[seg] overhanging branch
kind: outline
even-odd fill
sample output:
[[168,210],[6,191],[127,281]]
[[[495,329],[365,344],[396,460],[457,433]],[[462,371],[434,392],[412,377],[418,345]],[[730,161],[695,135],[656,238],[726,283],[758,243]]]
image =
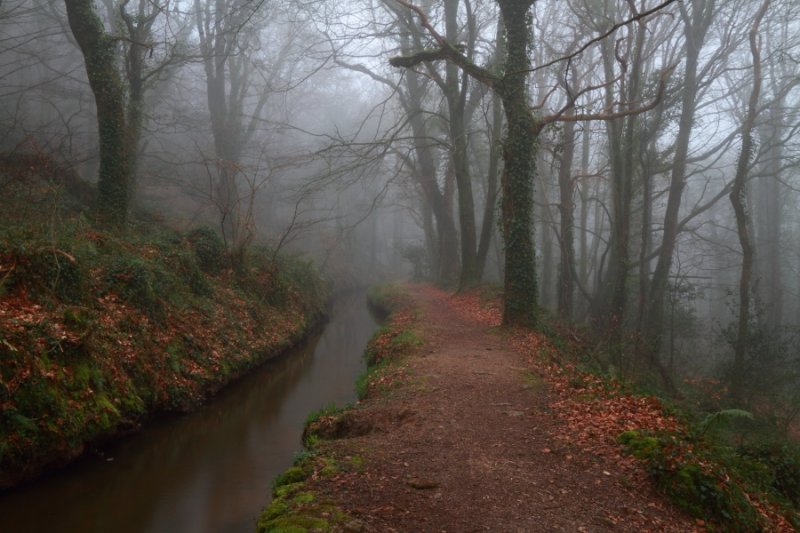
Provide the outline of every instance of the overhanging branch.
[[419,17],[421,26],[426,29],[429,34],[438,45],[438,48],[419,51],[410,55],[392,57],[389,61],[390,65],[403,68],[412,68],[424,62],[442,60],[448,60],[452,62],[473,78],[491,87],[495,87],[502,79],[490,71],[473,63],[463,52],[463,47],[448,42],[432,25],[424,12],[418,7],[404,0],[394,0],[399,4],[414,12]]

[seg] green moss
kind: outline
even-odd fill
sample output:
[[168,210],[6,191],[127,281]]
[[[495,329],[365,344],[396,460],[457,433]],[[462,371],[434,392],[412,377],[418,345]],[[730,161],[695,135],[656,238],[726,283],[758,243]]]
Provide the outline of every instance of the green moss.
[[393,337],[390,343],[393,348],[401,351],[405,351],[423,344],[423,341],[415,331],[410,330],[406,330],[398,333]]
[[146,410],[146,404],[143,398],[138,395],[135,391],[130,390],[121,397],[120,404],[122,412],[135,416],[144,414]]
[[618,438],[618,442],[626,447],[631,454],[639,459],[652,459],[659,451],[659,442],[657,437],[645,435],[640,432],[631,430],[621,433]]
[[[290,509],[289,504],[282,498],[274,498],[270,504],[262,513],[262,518],[266,521],[271,521],[287,513]],[[259,530],[264,531],[268,531],[268,529],[259,527]],[[258,523],[262,523],[260,519]]]
[[79,307],[71,307],[64,309],[63,318],[65,325],[81,332],[86,332],[91,327],[93,320],[92,316],[87,309]]
[[258,531],[265,531],[277,533],[307,533],[310,531],[330,531],[330,524],[326,519],[311,516],[299,515],[293,515],[277,518],[266,523],[263,530],[260,525]]
[[331,477],[335,475],[340,472],[340,469],[337,462],[334,458],[330,457],[320,457],[323,466],[320,470],[320,474],[324,477]]
[[356,456],[351,456],[348,460],[349,465],[355,470],[358,471],[362,470],[364,465],[364,460],[362,456],[354,455]]
[[300,466],[294,466],[289,468],[277,476],[273,482],[273,487],[274,489],[281,486],[296,483],[305,480],[307,476],[307,472]]
[[155,287],[155,277],[147,262],[141,258],[133,256],[114,257],[107,267],[105,280],[108,285],[113,286],[115,290],[125,301],[134,305],[153,318],[164,317],[164,306]]
[[305,426],[307,427],[323,417],[332,416],[342,411],[343,409],[336,406],[333,402],[321,408],[311,412],[307,417],[305,422]]
[[292,499],[292,504],[297,505],[310,504],[316,500],[316,496],[311,492],[302,492],[295,495]]
[[694,516],[710,523],[719,525],[727,531],[756,531],[761,529],[760,516],[740,485],[720,463],[702,452],[698,444],[688,445],[683,436],[671,434],[647,434],[636,431],[628,431],[621,434],[618,439],[631,454],[645,462],[658,487],[680,508]]
[[274,497],[277,499],[287,499],[292,495],[298,492],[302,489],[304,485],[304,481],[299,481],[292,483],[288,483],[281,485],[275,487],[273,491]]
[[183,357],[183,348],[182,343],[178,340],[174,340],[167,346],[166,350],[168,355],[167,362],[171,370],[176,374],[181,374],[181,361]]
[[116,407],[111,401],[105,393],[101,393],[96,396],[96,400],[97,404],[101,409],[106,411],[113,415],[118,417],[120,413]]

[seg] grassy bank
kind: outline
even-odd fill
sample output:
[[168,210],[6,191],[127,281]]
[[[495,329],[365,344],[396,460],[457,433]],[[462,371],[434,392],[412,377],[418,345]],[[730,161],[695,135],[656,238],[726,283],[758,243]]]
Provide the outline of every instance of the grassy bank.
[[[370,431],[369,422],[360,418],[358,405],[336,410],[334,406],[309,414],[303,437],[305,450],[297,456],[293,465],[273,481],[273,500],[262,512],[257,525],[257,532],[284,531],[361,531],[363,525],[345,513],[314,488],[314,481],[357,472],[362,468],[363,460],[357,455],[342,456],[325,443],[329,440],[358,435]],[[409,297],[397,285],[385,285],[371,288],[367,293],[368,304],[375,314],[384,319],[384,325],[374,334],[365,351],[367,368],[356,384],[359,400],[363,401],[384,395],[403,374],[399,362],[422,342],[417,333],[417,317]]]
[[53,219],[32,218],[19,210],[5,210],[0,217],[0,487],[8,487],[39,474],[46,467],[67,462],[90,446],[134,429],[155,412],[189,410],[230,381],[297,342],[323,314],[329,288],[310,263],[299,258],[274,257],[266,250],[253,249],[236,269],[230,267],[221,241],[212,230],[199,229],[183,234],[156,223],[139,223],[122,234],[95,230],[78,211],[47,210]]
[[570,339],[556,328],[549,328],[547,342],[531,342],[532,333],[518,332],[518,345],[556,390],[555,412],[580,436],[589,435],[586,442],[569,443],[597,448],[599,442],[617,463],[626,463],[628,457],[635,459],[646,471],[651,481],[671,502],[694,518],[699,530],[740,532],[761,531],[796,531],[800,526],[800,447],[766,417],[723,405],[719,391],[708,391],[691,382],[683,383],[679,394],[654,393],[635,381],[606,371],[572,333]]

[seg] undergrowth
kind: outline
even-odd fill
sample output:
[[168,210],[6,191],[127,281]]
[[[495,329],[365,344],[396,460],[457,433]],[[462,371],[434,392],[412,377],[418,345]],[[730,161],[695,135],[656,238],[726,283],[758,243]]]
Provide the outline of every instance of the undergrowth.
[[220,237],[206,227],[184,234],[159,224],[135,222],[124,234],[94,229],[82,212],[59,212],[59,220],[31,218],[29,222],[14,217],[5,208],[0,217],[0,488],[33,476],[46,464],[71,459],[91,444],[137,426],[144,417],[157,410],[188,410],[225,383],[296,342],[323,311],[329,287],[309,262],[299,257],[276,257],[268,250],[254,250],[241,269],[232,269]]
[[612,365],[603,364],[603,357],[591,356],[591,350],[573,330],[549,322],[544,329],[550,346],[540,349],[544,358],[562,366],[575,365],[569,382],[579,389],[584,389],[584,381],[598,380],[592,388],[604,395],[649,398],[661,406],[661,415],[675,420],[674,429],[657,430],[647,429],[627,430],[618,434],[618,442],[632,455],[642,461],[657,487],[675,504],[705,525],[708,530],[740,532],[773,530],[783,524],[800,530],[800,446],[790,440],[769,420],[744,410],[721,408],[720,402],[702,403],[707,407],[717,404],[718,410],[705,411],[689,399],[700,393],[690,388],[682,393],[683,401],[653,387],[651,380],[638,381],[624,375]]

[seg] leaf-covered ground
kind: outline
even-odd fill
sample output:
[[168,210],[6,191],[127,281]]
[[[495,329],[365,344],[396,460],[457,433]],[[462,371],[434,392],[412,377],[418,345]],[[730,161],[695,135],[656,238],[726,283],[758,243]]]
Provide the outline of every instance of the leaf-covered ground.
[[[370,377],[366,400],[344,414],[327,416],[322,425],[311,425],[312,456],[305,463],[304,482],[294,485],[307,499],[291,503],[291,490],[283,489],[279,516],[287,525],[317,508],[315,502],[324,502],[326,511],[315,524],[318,529],[380,531],[704,531],[714,526],[680,511],[658,491],[644,465],[619,443],[620,434],[634,430],[643,434],[680,431],[679,422],[665,413],[658,399],[628,393],[622,385],[580,371],[538,333],[500,329],[500,305],[475,293],[455,297],[429,287],[415,286],[407,289],[414,303],[389,324],[372,344],[371,350],[390,349],[395,340],[411,329],[424,343],[404,351],[402,360],[384,364]],[[792,531],[788,522],[754,495],[761,529],[768,531]]]
[[0,227],[0,488],[34,476],[48,465],[59,464],[77,456],[89,445],[136,428],[142,420],[158,411],[190,409],[220,387],[272,355],[280,353],[303,336],[322,311],[328,291],[311,266],[302,261],[271,262],[269,256],[255,257],[237,272],[213,262],[223,261],[221,245],[209,247],[215,237],[209,231],[185,235],[161,227],[152,236],[130,235],[122,236],[98,232],[79,222],[54,236],[12,226]]

